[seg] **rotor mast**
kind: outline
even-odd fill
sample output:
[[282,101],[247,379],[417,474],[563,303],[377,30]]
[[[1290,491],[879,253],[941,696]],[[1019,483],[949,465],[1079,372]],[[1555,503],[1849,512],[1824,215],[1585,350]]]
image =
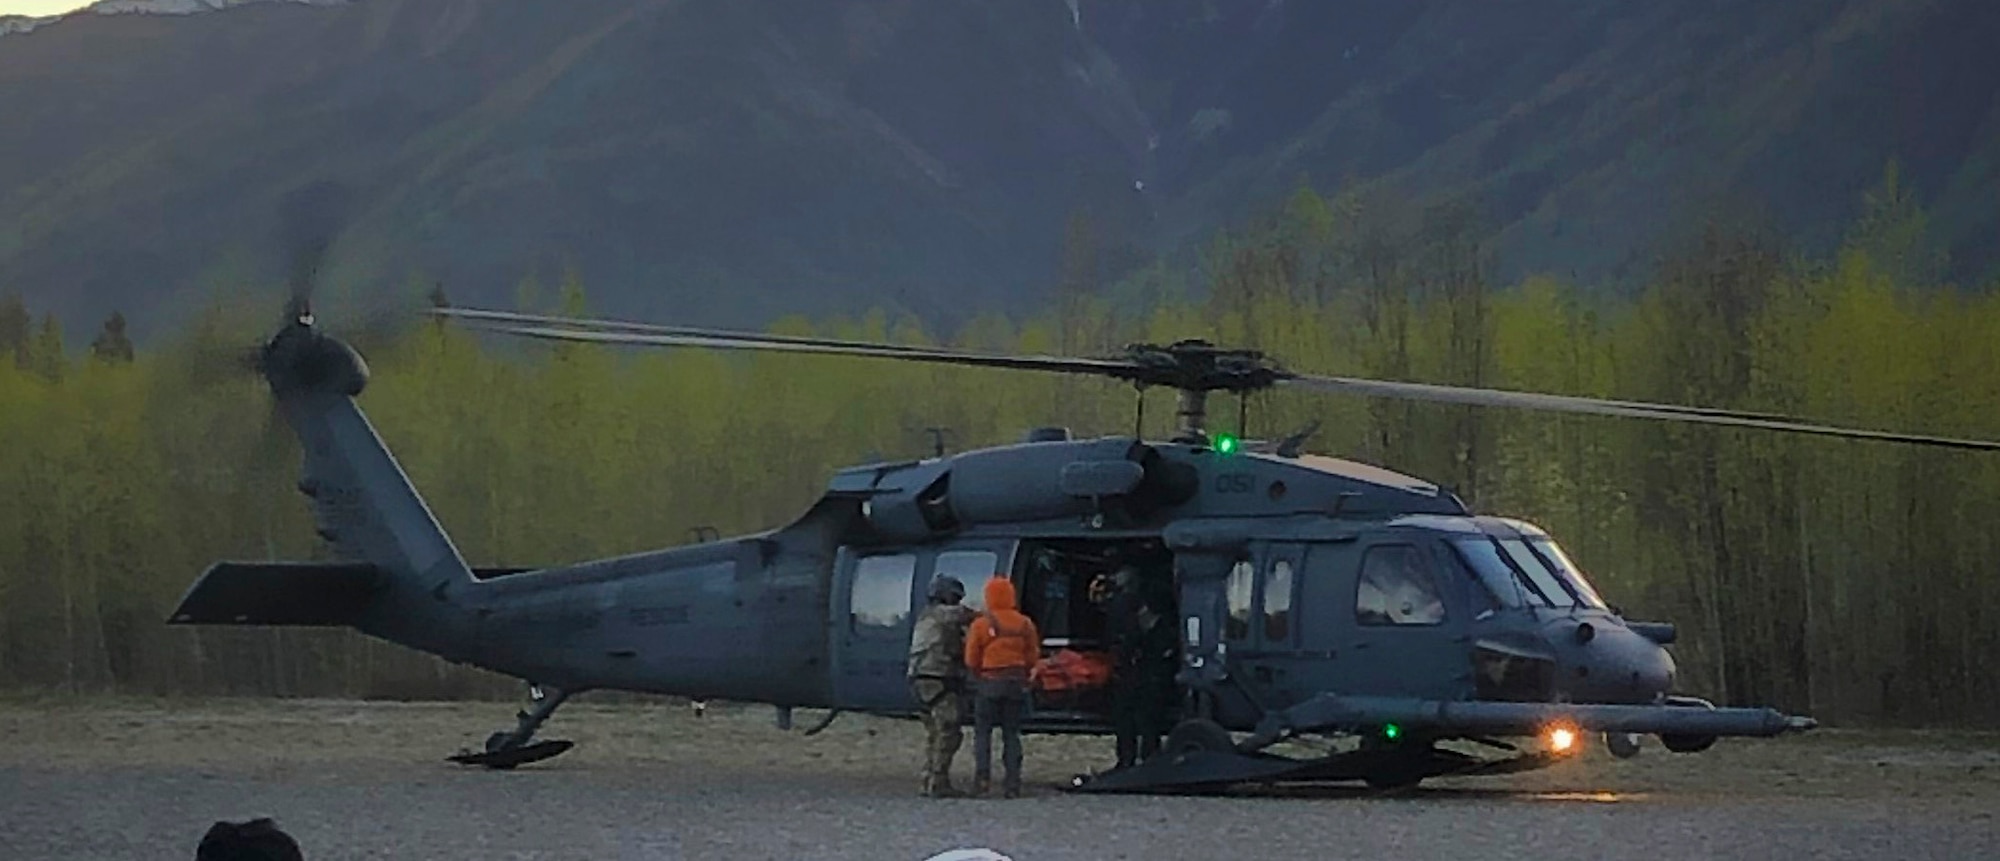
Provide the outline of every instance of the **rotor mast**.
[[1204,443],[1208,440],[1205,430],[1205,410],[1208,391],[1197,389],[1180,389],[1178,396],[1176,441],[1183,441],[1193,443]]
[[1170,387],[1177,391],[1177,426],[1173,442],[1205,446],[1210,440],[1206,430],[1208,393],[1218,390],[1242,394],[1271,387],[1286,376],[1285,372],[1259,352],[1247,350],[1226,350],[1202,340],[1184,340],[1168,345],[1136,344],[1128,346],[1123,357],[1130,367],[1112,375],[1132,382],[1141,389],[1151,386]]

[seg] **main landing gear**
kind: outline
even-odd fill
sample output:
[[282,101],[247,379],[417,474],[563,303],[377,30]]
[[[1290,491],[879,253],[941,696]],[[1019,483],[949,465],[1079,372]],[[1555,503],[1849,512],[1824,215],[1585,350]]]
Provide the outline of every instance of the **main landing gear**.
[[1393,737],[1364,736],[1356,748],[1303,759],[1274,754],[1258,747],[1255,738],[1238,741],[1219,724],[1196,718],[1175,726],[1157,755],[1137,765],[1073,779],[1069,788],[1076,792],[1139,793],[1216,791],[1233,785],[1310,784],[1359,780],[1378,792],[1408,790],[1433,777],[1496,775],[1547,767],[1568,753],[1561,751],[1521,752],[1510,744],[1488,740],[1479,743],[1516,753],[1504,759],[1486,759],[1438,746],[1432,737],[1407,734],[1398,729]]
[[548,759],[561,754],[573,747],[573,742],[566,740],[548,740],[531,742],[536,731],[570,695],[570,691],[550,689],[546,692],[540,685],[530,685],[532,708],[517,713],[517,726],[511,731],[497,731],[487,738],[484,751],[464,750],[448,759],[459,764],[482,766],[490,769],[503,770]]

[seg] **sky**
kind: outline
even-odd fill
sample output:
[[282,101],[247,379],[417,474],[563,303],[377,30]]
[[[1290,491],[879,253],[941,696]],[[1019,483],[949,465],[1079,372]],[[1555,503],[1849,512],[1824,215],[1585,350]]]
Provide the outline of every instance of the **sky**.
[[89,5],[94,0],[0,0],[0,15],[12,15],[16,14],[40,16],[61,13]]

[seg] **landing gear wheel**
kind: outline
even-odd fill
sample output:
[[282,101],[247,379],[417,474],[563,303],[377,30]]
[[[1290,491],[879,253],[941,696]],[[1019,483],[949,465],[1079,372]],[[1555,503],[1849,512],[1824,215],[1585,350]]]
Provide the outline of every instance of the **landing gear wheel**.
[[1659,736],[1663,744],[1670,752],[1685,754],[1699,753],[1707,750],[1715,744],[1718,739],[1712,735],[1677,735],[1668,734]]
[[[1699,753],[1707,750],[1716,743],[1718,737],[1711,735],[1661,734],[1659,739],[1670,752],[1686,754]],[[1701,708],[1712,710],[1716,707],[1708,701],[1699,698],[1682,696],[1671,696],[1667,698],[1667,705],[1680,707]]]
[[1229,732],[1217,723],[1204,719],[1191,719],[1178,724],[1170,731],[1165,740],[1161,752],[1171,756],[1200,752],[1235,752],[1235,743]]
[[1606,749],[1617,759],[1628,759],[1638,756],[1641,750],[1641,743],[1640,738],[1637,734],[1625,732],[1608,732],[1603,735]]
[[1368,736],[1362,739],[1359,752],[1374,752],[1374,762],[1362,777],[1366,785],[1373,789],[1385,791],[1414,788],[1429,776],[1429,767],[1433,758],[1432,744],[1429,740],[1407,737],[1391,740]]
[[1372,789],[1387,791],[1415,788],[1427,777],[1414,762],[1398,762],[1381,767],[1363,776],[1364,783]]

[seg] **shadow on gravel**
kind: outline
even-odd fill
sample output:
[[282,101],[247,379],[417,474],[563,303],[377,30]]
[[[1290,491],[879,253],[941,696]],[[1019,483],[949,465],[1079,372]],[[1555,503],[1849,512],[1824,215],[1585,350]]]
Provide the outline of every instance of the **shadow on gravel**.
[[1326,784],[1265,787],[1243,787],[1213,791],[1192,791],[1157,794],[1197,798],[1299,800],[1303,801],[1386,800],[1421,802],[1493,802],[1497,801],[1590,804],[1639,803],[1650,799],[1649,793],[1598,791],[1567,791],[1458,787],[1421,787],[1409,789],[1383,790],[1349,784]]

